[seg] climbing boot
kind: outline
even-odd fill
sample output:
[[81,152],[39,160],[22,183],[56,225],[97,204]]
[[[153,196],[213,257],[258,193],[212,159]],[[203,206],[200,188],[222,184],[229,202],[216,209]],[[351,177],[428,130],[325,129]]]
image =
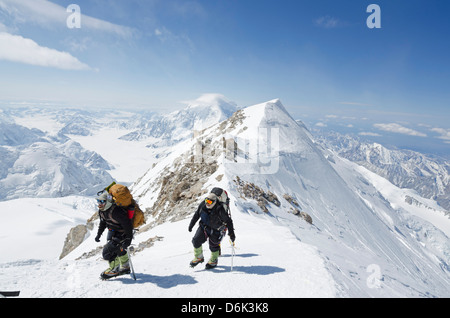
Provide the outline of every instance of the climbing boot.
[[100,274],[101,279],[108,279],[119,275],[120,273],[120,264],[118,256],[117,258],[110,262],[109,263],[109,268]]
[[119,263],[120,264],[119,269],[119,273],[122,274],[128,274],[131,272],[130,268],[130,264],[129,260],[128,253],[118,257]]
[[204,262],[203,252],[202,251],[202,247],[198,247],[200,248],[194,248],[194,259],[190,262],[190,266],[193,267],[197,266],[200,263]]
[[216,267],[218,263],[218,259],[220,252],[221,251],[215,251],[217,252],[212,252],[211,255],[210,259],[204,268],[209,269]]

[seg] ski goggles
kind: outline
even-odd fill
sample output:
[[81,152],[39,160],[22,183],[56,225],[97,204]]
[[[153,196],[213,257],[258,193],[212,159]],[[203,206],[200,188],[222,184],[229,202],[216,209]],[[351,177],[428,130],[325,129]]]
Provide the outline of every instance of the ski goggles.
[[210,205],[214,203],[215,201],[216,200],[212,200],[208,198],[206,198],[205,201],[206,204]]
[[98,200],[97,198],[97,203],[100,204],[106,204],[106,200]]

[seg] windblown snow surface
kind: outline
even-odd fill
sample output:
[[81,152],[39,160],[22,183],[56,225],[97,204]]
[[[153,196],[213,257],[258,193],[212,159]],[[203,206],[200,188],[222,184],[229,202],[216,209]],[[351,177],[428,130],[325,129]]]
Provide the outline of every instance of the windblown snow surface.
[[[90,258],[78,259],[81,255],[105,244],[105,233],[100,244],[94,241],[98,223],[86,236],[84,242],[64,259],[58,260],[63,243],[70,228],[87,220],[96,210],[94,198],[74,195],[62,198],[18,199],[0,202],[0,217],[2,228],[0,235],[0,290],[21,290],[21,297],[103,297],[236,298],[358,297],[450,297],[449,252],[450,221],[439,206],[432,201],[423,199],[413,191],[398,188],[381,178],[327,150],[317,147],[306,128],[292,119],[277,99],[269,102],[242,109],[243,120],[227,132],[244,151],[243,158],[230,162],[221,156],[218,170],[204,184],[205,190],[219,185],[227,189],[231,198],[231,209],[236,231],[235,257],[227,236],[222,243],[222,252],[217,269],[205,270],[203,264],[191,269],[189,263],[193,256],[191,241],[193,234],[188,232],[189,219],[162,224],[135,236],[134,246],[157,236],[154,245],[134,254],[132,260],[137,278],[136,282],[128,275],[102,282],[98,276],[108,266],[99,254]],[[144,186],[191,147],[195,141],[186,139],[131,187],[145,209],[152,206],[157,194],[142,195]],[[268,204],[269,213],[261,211],[254,200],[243,197],[235,181],[237,177],[275,194],[281,205]],[[116,173],[125,177],[134,167],[129,153],[118,152],[115,158]],[[313,218],[311,225],[289,211],[290,203],[283,198],[284,193],[294,197],[300,207]],[[93,135],[76,139],[93,149],[96,142],[111,142],[118,134]],[[218,124],[202,131],[201,138],[217,139]],[[258,142],[269,146],[254,152],[252,147]],[[405,203],[405,196],[415,198],[416,206]],[[205,243],[204,252],[207,261],[210,253]],[[258,160],[251,160],[252,155],[259,156]],[[137,180],[123,180],[131,183]]]

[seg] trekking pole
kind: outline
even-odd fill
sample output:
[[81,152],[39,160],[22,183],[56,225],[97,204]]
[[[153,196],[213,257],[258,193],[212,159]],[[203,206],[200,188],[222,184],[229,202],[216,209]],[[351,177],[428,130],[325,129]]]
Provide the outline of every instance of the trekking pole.
[[[134,249],[132,246],[128,246],[130,247],[127,247],[127,251],[130,265],[131,272],[131,276],[135,281],[136,279],[136,277],[133,265],[131,259],[131,251],[135,250]],[[133,239],[136,232],[140,230],[138,229],[133,229]]]
[[135,281],[136,279],[136,277],[133,265],[131,259],[131,257],[130,248],[127,248],[128,257],[131,271],[131,276]]
[[235,253],[235,243],[230,240],[230,242],[232,250],[231,265],[231,271],[233,271],[233,261]]

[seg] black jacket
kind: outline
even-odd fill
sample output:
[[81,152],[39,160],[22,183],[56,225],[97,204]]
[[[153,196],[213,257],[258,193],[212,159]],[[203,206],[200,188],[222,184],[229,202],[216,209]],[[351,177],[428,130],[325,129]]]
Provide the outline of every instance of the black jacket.
[[98,231],[97,236],[100,237],[107,226],[108,229],[116,231],[119,235],[125,246],[130,246],[133,236],[133,228],[131,220],[128,217],[127,211],[123,208],[113,204],[110,208],[104,211],[99,210],[100,222]]
[[223,227],[225,225],[228,229],[230,237],[234,237],[234,229],[233,222],[231,218],[225,210],[222,204],[218,203],[211,209],[206,209],[206,204],[203,200],[199,206],[197,210],[194,214],[192,218],[189,227],[190,232],[197,221],[200,219],[200,225],[209,228],[220,231]]

